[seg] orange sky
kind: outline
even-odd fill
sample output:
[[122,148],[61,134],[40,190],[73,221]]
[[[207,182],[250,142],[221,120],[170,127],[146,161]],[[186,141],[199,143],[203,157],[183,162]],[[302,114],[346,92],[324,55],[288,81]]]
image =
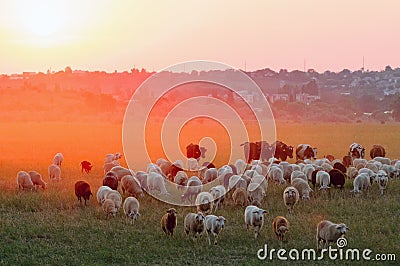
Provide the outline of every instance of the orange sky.
[[0,5],[0,73],[12,73],[26,71],[44,71],[48,69],[59,70],[69,66],[75,69],[122,71],[137,67],[158,70],[179,62],[199,59],[220,61],[242,69],[246,60],[247,71],[268,67],[274,70],[283,68],[303,70],[304,58],[307,67],[322,71],[328,70],[339,71],[345,68],[353,70],[361,68],[363,55],[365,58],[365,69],[380,70],[387,66],[400,67],[400,29],[400,1],[395,0],[371,1],[313,1],[309,0],[295,1],[282,0],[272,1],[91,1],[67,1],[1,0]]

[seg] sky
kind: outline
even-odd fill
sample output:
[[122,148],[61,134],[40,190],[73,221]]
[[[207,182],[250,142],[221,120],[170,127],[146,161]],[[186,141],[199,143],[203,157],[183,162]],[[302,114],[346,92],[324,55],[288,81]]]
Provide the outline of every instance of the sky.
[[180,62],[195,60],[209,60],[221,62],[240,69],[253,70],[268,68],[278,71],[282,69],[300,70],[312,68],[318,71],[340,71],[344,69],[357,70],[362,67],[364,57],[365,69],[382,70],[387,66],[400,67],[400,14],[400,1],[394,0],[368,1],[347,0],[327,1],[302,0],[250,1],[183,1],[174,0],[138,1],[70,0],[66,1],[0,0],[0,73],[19,73],[25,71],[45,72],[49,69],[57,71],[69,66],[73,69],[115,71],[125,71],[134,67],[157,71]]

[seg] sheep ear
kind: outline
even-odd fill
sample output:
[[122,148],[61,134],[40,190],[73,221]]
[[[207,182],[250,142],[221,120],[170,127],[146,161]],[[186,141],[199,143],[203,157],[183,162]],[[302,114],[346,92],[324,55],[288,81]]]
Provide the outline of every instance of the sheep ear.
[[269,213],[265,210],[263,210],[263,214]]

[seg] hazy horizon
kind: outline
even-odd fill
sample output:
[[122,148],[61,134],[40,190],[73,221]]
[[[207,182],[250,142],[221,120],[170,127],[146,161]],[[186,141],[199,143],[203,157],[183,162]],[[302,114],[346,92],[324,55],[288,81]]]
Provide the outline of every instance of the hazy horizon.
[[243,70],[251,71],[267,68],[277,71],[281,69],[294,70],[314,69],[320,73],[328,70],[336,72],[346,69],[353,71],[361,69],[363,65],[366,70],[382,70],[388,65],[395,68],[400,66],[400,40],[397,35],[400,18],[397,13],[400,6],[400,2],[392,0],[380,2],[348,1],[323,2],[311,0],[301,1],[251,1],[246,3],[239,1],[204,1],[200,2],[164,1],[149,2],[139,1],[40,1],[6,0],[0,2],[0,73],[9,74],[27,71],[45,72],[49,69],[58,71],[68,66],[72,68],[92,71],[123,72],[135,67],[157,71],[180,62],[195,60],[210,60],[224,63]]

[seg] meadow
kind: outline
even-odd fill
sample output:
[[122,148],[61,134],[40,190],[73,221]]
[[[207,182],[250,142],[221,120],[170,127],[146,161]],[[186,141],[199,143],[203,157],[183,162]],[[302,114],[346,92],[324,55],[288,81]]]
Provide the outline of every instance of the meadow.
[[[267,260],[261,262],[257,257],[257,251],[267,244],[269,249],[316,248],[316,225],[320,220],[327,219],[338,223],[343,222],[351,229],[346,236],[348,248],[371,249],[374,253],[396,253],[396,259],[400,260],[400,232],[398,223],[400,216],[400,180],[390,180],[386,193],[382,198],[376,186],[357,198],[351,194],[352,180],[347,180],[344,190],[331,189],[330,193],[316,192],[309,201],[299,203],[292,214],[288,214],[282,200],[283,186],[269,185],[266,198],[262,205],[268,212],[260,237],[255,241],[252,231],[244,228],[244,208],[236,207],[228,199],[226,207],[216,213],[227,218],[226,226],[220,236],[218,246],[209,246],[204,236],[195,243],[183,234],[183,220],[186,213],[195,211],[195,207],[175,207],[178,212],[178,224],[174,238],[166,238],[160,227],[160,218],[170,206],[147,195],[141,202],[141,216],[134,225],[127,224],[122,209],[113,219],[106,219],[95,198],[91,198],[87,206],[81,206],[74,195],[74,183],[79,180],[85,180],[90,183],[94,194],[102,183],[103,173],[102,167],[105,154],[122,151],[121,124],[79,123],[28,123],[0,123],[2,135],[0,143],[0,185],[2,192],[0,196],[0,265],[196,265],[254,265],[271,263]],[[289,144],[308,143],[319,148],[319,157],[329,153],[339,158],[346,154],[350,144],[355,140],[367,148],[366,158],[371,146],[378,143],[386,147],[388,158],[400,158],[400,124],[346,124],[324,123],[291,124],[282,122],[277,124],[277,138]],[[48,189],[35,192],[17,191],[16,176],[19,170],[35,170],[41,173],[48,185]],[[279,214],[287,217],[291,226],[284,243],[278,242],[271,228],[271,220]],[[53,183],[48,180],[47,168],[56,152],[63,152],[65,159],[62,167],[62,181]],[[275,255],[273,263],[291,264],[346,265],[362,265],[367,261],[345,261],[325,259],[321,261],[278,261]],[[78,162],[83,160],[89,160],[95,166],[90,174],[82,173]],[[138,165],[135,170],[145,170],[145,165]],[[237,158],[243,158],[242,154],[233,154]],[[397,265],[392,261],[384,264]],[[122,159],[122,166],[127,164]]]

